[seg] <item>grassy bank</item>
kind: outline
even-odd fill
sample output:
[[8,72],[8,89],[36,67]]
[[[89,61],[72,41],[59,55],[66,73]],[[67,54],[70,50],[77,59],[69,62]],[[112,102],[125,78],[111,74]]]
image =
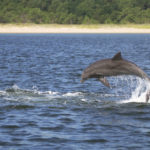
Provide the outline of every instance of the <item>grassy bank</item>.
[[110,27],[115,28],[113,27],[117,28],[115,27],[126,28],[137,28],[150,29],[150,24],[79,24],[81,25],[75,24],[32,24],[28,23],[26,24],[0,24],[0,27],[6,27],[4,26],[9,27],[15,26],[20,27],[33,27],[33,26],[37,27],[41,26],[39,27],[51,27],[51,28],[53,27],[62,28],[66,27],[67,28],[73,27],[78,28],[103,28],[107,27],[106,28]]

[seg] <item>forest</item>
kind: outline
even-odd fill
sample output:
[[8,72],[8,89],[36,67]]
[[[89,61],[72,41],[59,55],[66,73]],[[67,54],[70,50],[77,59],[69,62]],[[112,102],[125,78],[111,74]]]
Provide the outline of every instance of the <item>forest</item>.
[[25,23],[48,24],[127,24],[131,23],[136,24],[150,24],[150,0],[0,0],[0,23]]

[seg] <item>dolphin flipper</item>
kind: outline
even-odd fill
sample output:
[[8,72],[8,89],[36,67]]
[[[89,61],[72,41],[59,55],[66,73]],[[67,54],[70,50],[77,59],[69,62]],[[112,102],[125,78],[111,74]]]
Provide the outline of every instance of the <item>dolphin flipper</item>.
[[105,77],[101,77],[99,78],[100,82],[101,82],[106,86],[110,88],[110,85],[108,81]]

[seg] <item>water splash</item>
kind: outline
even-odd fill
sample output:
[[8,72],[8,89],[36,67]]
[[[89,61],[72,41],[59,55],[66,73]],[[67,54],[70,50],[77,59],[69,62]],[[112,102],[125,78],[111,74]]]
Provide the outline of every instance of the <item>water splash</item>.
[[[150,90],[150,82],[147,81],[139,78],[137,77],[133,85],[133,83],[131,79],[130,85],[133,86],[134,84],[135,88],[133,90],[131,87],[131,95],[128,99],[120,101],[120,103],[133,103],[131,102],[140,103],[145,103],[146,101],[146,95]],[[150,104],[150,101],[149,102]]]
[[17,86],[18,85],[13,85],[12,87],[8,88],[7,89],[3,91],[1,89],[0,93],[0,97],[1,97],[6,100],[12,101],[25,102],[41,102],[56,101],[54,100],[58,101],[65,100],[69,99],[67,100],[74,98],[74,99],[77,98],[81,100],[84,96],[83,97],[84,93],[80,92],[71,92],[63,93],[52,91],[39,91],[38,88],[34,87],[31,89],[23,89]]
[[6,100],[16,101],[31,102],[43,102],[56,101],[60,103],[74,102],[84,102],[91,103],[95,101],[100,102],[106,102],[104,101],[110,102],[114,101],[116,103],[129,103],[133,102],[140,103],[145,103],[146,99],[146,95],[149,90],[150,92],[150,83],[137,77],[136,78],[132,76],[121,76],[116,78],[111,81],[111,77],[109,81],[114,82],[111,84],[115,86],[110,89],[110,92],[108,89],[108,93],[104,92],[99,93],[95,93],[87,92],[88,93],[75,91],[63,93],[52,91],[39,91],[37,87],[33,87],[32,89],[22,89],[16,85],[13,86],[3,91],[0,91],[0,97],[1,97]]

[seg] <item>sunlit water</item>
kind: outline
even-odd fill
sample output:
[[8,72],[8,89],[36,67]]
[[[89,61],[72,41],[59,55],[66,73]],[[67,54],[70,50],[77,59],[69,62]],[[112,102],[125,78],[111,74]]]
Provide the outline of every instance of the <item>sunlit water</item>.
[[137,77],[129,76],[110,77],[108,79],[111,85],[111,88],[104,87],[100,82],[93,79],[87,81],[83,84],[80,83],[81,73],[89,64],[99,59],[110,58],[120,50],[124,58],[133,62],[139,66],[150,76],[150,34],[1,34],[0,37],[0,113],[0,149],[17,149],[21,150],[36,149],[48,150],[51,149],[74,150],[84,150],[90,149],[95,150],[99,149],[114,150],[118,149],[122,150],[127,149],[140,149],[148,150],[150,146],[150,104],[145,102],[146,93],[150,90],[150,83]]

